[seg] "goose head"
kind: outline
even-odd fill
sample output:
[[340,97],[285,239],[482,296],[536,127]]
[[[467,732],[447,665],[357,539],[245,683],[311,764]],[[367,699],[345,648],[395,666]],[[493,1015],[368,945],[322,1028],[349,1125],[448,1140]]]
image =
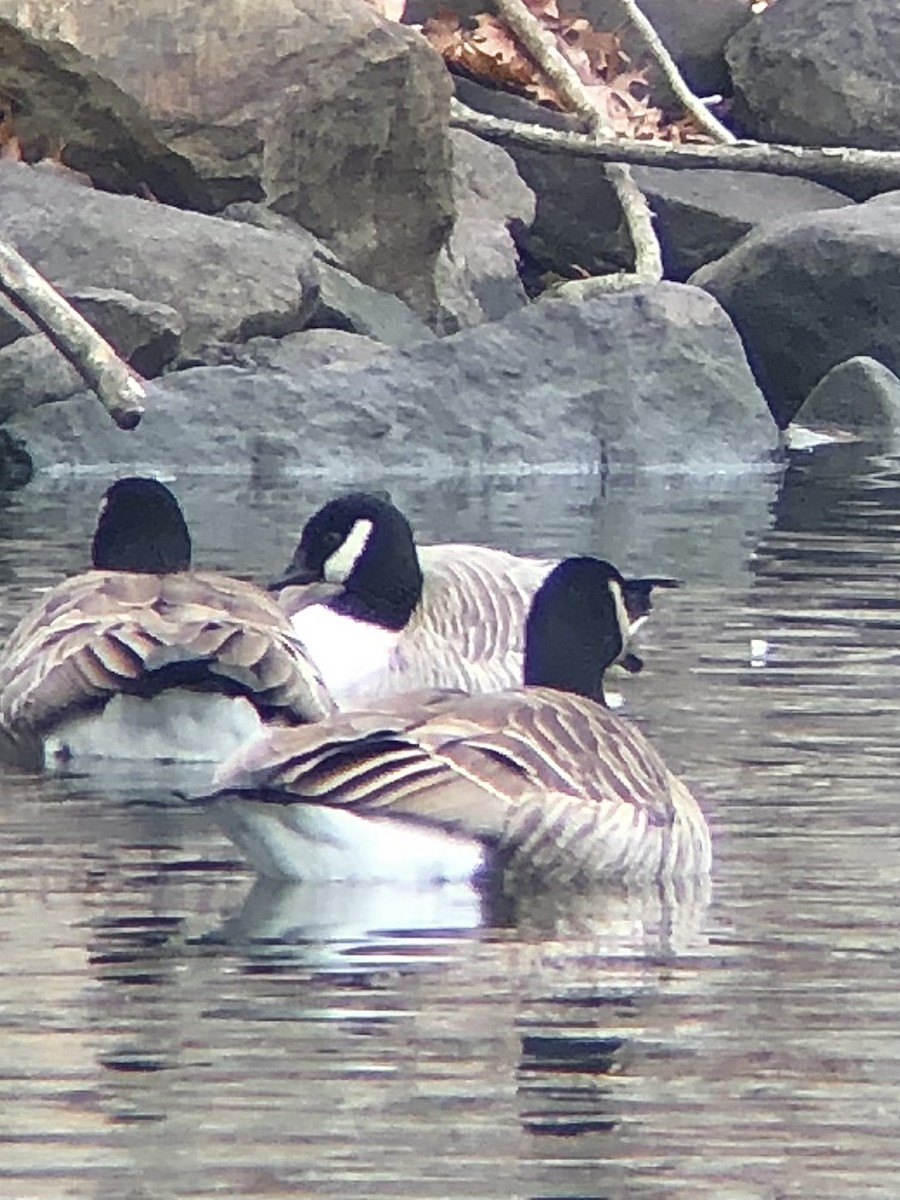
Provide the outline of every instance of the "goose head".
[[386,497],[356,491],[338,497],[323,506],[306,523],[291,561],[283,574],[269,584],[270,590],[322,582],[341,586],[341,593],[329,604],[333,608],[357,619],[370,621],[390,629],[403,629],[421,599],[423,579],[411,526],[405,517]]
[[526,620],[525,639],[524,684],[579,694],[605,704],[603,674],[613,663],[620,662],[629,670],[641,670],[642,662],[626,650],[632,624],[626,602],[626,581],[617,569],[607,561],[585,556],[564,559],[548,574],[535,594]]
[[125,477],[112,484],[102,500],[91,548],[92,565],[96,569],[152,574],[164,574],[188,570],[191,564],[191,539],[178,501],[165,485],[151,478]]

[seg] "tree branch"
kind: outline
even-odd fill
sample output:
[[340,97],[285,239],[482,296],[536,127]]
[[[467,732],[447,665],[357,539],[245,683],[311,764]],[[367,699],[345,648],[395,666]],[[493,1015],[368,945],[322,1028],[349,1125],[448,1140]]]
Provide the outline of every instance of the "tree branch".
[[700,126],[718,142],[728,144],[736,142],[736,136],[722,124],[691,91],[654,27],[638,5],[637,0],[616,0],[619,4],[646,44],[659,65],[674,95]]
[[[560,94],[589,124],[591,141],[610,136],[611,130],[606,117],[587,93],[576,71],[557,47],[555,36],[544,28],[536,17],[526,9],[522,0],[495,0],[497,11],[526,49],[554,84]],[[609,162],[604,169],[621,205],[634,249],[635,275],[640,282],[658,282],[663,276],[661,249],[653,227],[653,217],[645,197],[633,180],[629,167],[621,163]]]
[[0,287],[50,340],[75,368],[96,394],[116,424],[123,429],[133,429],[138,425],[144,410],[141,402],[146,395],[143,385],[135,374],[116,354],[114,350],[72,306],[12,247],[0,240]]
[[829,147],[815,148],[752,142],[738,142],[731,145],[688,144],[676,145],[664,142],[613,139],[601,141],[584,134],[485,115],[452,100],[451,123],[491,141],[553,153],[593,159],[606,163],[617,162],[674,169],[700,168],[764,173],[832,182],[840,174],[841,186],[859,193],[859,198],[883,191],[900,189],[900,152],[866,150],[848,147]]

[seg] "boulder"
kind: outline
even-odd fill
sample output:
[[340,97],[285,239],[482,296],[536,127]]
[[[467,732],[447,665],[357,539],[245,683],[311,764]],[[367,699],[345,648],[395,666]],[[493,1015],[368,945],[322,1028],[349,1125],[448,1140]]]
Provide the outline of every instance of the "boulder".
[[454,130],[451,135],[454,155],[454,193],[457,215],[449,241],[439,259],[436,276],[439,309],[437,324],[442,332],[455,332],[464,327],[500,318],[528,302],[518,271],[518,254],[511,230],[529,228],[535,216],[535,197],[518,174],[514,160],[505,150],[463,130]]
[[209,211],[213,203],[206,183],[189,162],[165,144],[134,97],[98,72],[91,60],[67,41],[54,37],[39,40],[15,24],[21,6],[0,2],[0,80],[3,94],[11,103],[14,129],[28,161],[51,161],[59,153],[70,168],[110,191],[150,195],[165,203]]
[[896,286],[900,268],[900,224],[895,204],[883,200],[781,220],[750,234],[721,259],[700,269],[690,280],[716,297],[731,317],[747,349],[748,360],[781,428],[791,421],[810,391],[831,368],[849,358],[861,355],[871,356],[896,373],[900,373],[900,292]]
[[900,7],[892,0],[778,0],[732,37],[726,52],[734,83],[734,120],[751,136],[765,140],[812,145],[842,145],[894,150],[900,138]]
[[[95,290],[91,317],[116,345],[117,330],[121,330],[122,295],[134,298],[131,307],[153,305],[157,323],[172,313],[169,334],[180,339],[182,356],[196,355],[207,342],[239,340],[262,334],[277,335],[303,327],[301,277],[313,274],[312,249],[300,236],[275,233],[126,196],[116,196],[81,186],[18,163],[0,161],[0,225],[7,240],[65,294],[98,288],[107,293],[106,303]],[[127,356],[134,350],[131,333],[118,349]]]
[[383,20],[366,0],[271,0],[263,5],[244,0],[146,0],[126,7],[114,0],[70,0],[62,7],[54,0],[0,0],[0,17],[10,17],[35,37],[63,38],[91,60],[97,71],[137,100],[149,116],[155,134],[171,154],[187,161],[207,189],[208,207],[217,211],[235,200],[261,200],[323,239],[354,275],[378,288],[401,295],[423,316],[433,314],[435,264],[453,219],[448,121],[451,86],[441,59],[414,30]]
[[735,470],[766,458],[775,446],[776,430],[749,370],[737,335],[720,307],[705,292],[674,283],[603,295],[580,303],[548,299],[490,323],[404,349],[385,350],[366,361],[338,361],[294,373],[210,366],[169,374],[156,383],[143,422],[132,434],[116,430],[92,395],[18,414],[8,430],[24,440],[37,465],[170,470],[243,470],[268,479],[281,473],[315,473],[334,479],[377,473],[442,475],[462,471],[584,470],[617,475],[643,468],[712,473]]
[[846,197],[813,181],[755,172],[694,169],[688,170],[633,166],[632,173],[654,212],[656,230],[660,240],[666,277],[683,282],[701,266],[722,256],[747,233],[778,217],[797,216],[817,210],[843,208],[853,203]]
[[837,365],[822,378],[804,402],[794,419],[800,424],[811,427],[835,427],[858,434],[875,436],[900,433],[900,379],[879,361],[866,356],[857,356]]
[[[64,296],[116,349],[118,353],[146,378],[156,376],[174,358],[178,349],[182,320],[178,313],[168,306],[140,300],[128,293],[112,289],[86,288],[79,291],[66,289]],[[50,402],[64,400],[81,391],[84,385],[82,378],[43,333],[32,332],[27,319],[16,337],[0,347],[0,421],[7,419],[12,413]]]

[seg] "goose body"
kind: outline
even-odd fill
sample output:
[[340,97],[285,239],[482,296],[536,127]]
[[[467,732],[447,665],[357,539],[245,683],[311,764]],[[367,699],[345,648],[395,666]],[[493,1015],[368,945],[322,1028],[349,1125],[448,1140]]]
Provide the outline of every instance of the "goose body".
[[700,877],[710,869],[709,830],[695,799],[637,728],[608,710],[603,703],[602,672],[624,652],[629,622],[622,595],[622,577],[610,565],[593,559],[570,559],[555,566],[535,595],[526,625],[525,686],[491,694],[419,693],[396,696],[364,712],[338,713],[313,727],[269,731],[220,768],[213,799],[218,819],[260,873],[297,879],[340,878],[450,880],[497,871],[512,879],[530,878],[570,885],[588,881],[628,885]]
[[[297,635],[318,666],[337,705],[344,710],[366,705],[386,696],[422,688],[457,688],[473,693],[515,687],[523,677],[525,621],[534,595],[555,565],[555,560],[525,557],[488,547],[468,544],[416,545],[408,521],[389,501],[363,493],[351,493],[327,503],[306,524],[291,564],[273,585]],[[623,593],[630,620],[629,638],[649,612],[653,586],[675,586],[674,579],[623,580]]]
[[270,596],[253,584],[216,573],[190,571],[190,541],[175,497],[154,480],[121,480],[107,492],[93,543],[94,568],[54,586],[12,633],[0,657],[0,732],[7,753],[42,766],[75,758],[181,758],[219,762],[269,721],[292,723],[326,716],[333,707],[317,672],[297,644],[288,620]]

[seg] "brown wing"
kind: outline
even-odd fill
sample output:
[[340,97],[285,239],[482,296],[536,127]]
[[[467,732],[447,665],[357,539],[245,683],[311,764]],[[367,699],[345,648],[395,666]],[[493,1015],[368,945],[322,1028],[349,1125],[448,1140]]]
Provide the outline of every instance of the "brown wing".
[[153,673],[204,662],[211,677],[221,679],[222,690],[245,693],[259,708],[296,720],[320,719],[333,708],[318,674],[294,641],[289,623],[273,599],[250,583],[211,573],[185,573],[162,576],[93,571],[66,581],[46,594],[41,604],[14,630],[0,658],[0,726],[10,731],[50,729],[76,707],[98,704],[116,692],[145,690]]
[[589,701],[542,689],[525,689],[486,696],[406,695],[367,713],[339,714],[313,727],[273,731],[226,764],[217,780],[222,791],[248,791],[277,803],[294,799],[349,808],[364,815],[400,817],[479,837],[545,868],[605,860],[622,860],[653,832],[658,841],[672,822],[671,774],[638,729]]

